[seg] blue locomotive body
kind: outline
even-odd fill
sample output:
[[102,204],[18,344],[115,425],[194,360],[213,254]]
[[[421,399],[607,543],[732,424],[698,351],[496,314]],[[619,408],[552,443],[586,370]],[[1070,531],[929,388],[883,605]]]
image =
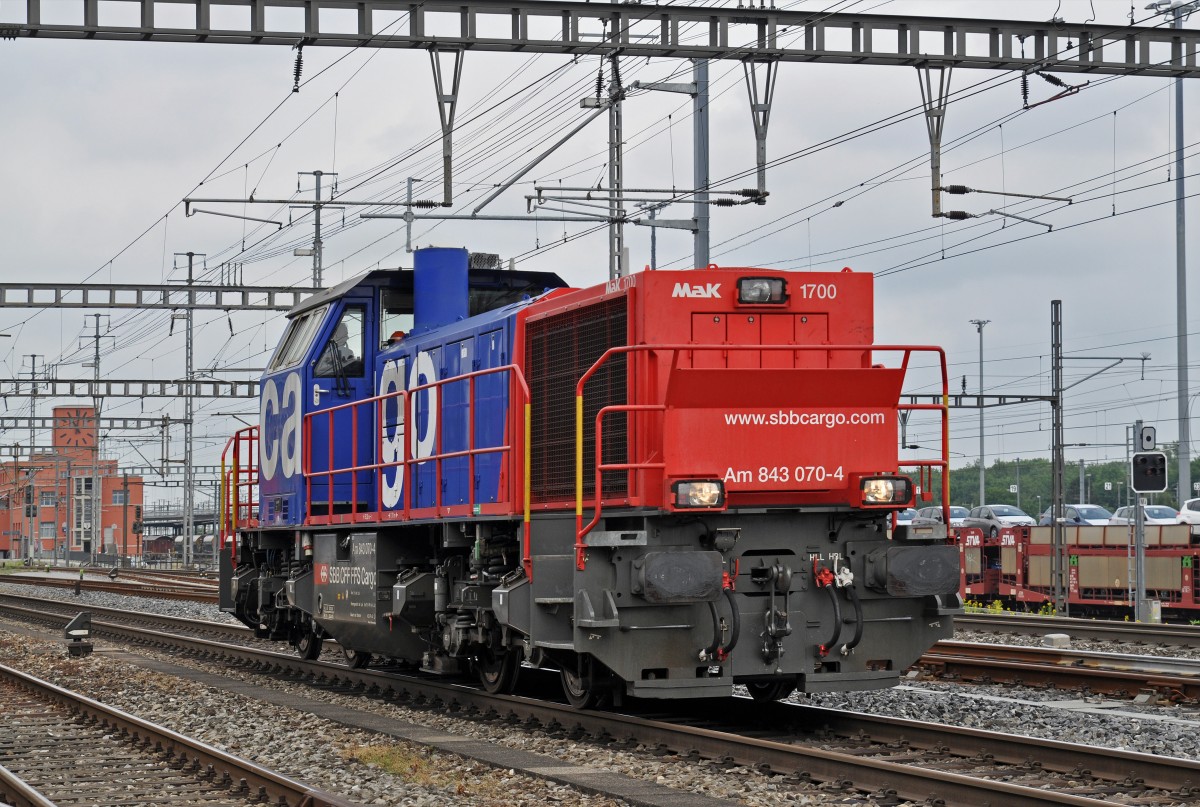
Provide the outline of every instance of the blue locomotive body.
[[[505,444],[512,375],[497,371],[511,362],[517,315],[537,296],[564,283],[551,273],[468,270],[465,249],[429,249],[419,251],[413,273],[375,271],[317,295],[291,312],[290,323],[261,380],[260,427],[259,524],[265,527],[297,527],[315,520],[353,520],[356,513],[404,509],[405,458],[433,458],[408,468],[413,494],[406,507],[436,514],[436,507],[496,503],[504,461],[496,449]],[[469,316],[471,307],[500,306]],[[445,381],[476,372],[475,378]]]

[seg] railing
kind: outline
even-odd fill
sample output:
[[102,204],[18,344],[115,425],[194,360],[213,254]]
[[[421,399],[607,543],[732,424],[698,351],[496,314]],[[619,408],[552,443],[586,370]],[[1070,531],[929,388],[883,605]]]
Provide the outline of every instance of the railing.
[[680,354],[685,351],[743,351],[872,352],[904,352],[900,370],[902,376],[907,373],[911,355],[916,352],[932,352],[938,355],[942,386],[942,404],[894,404],[896,409],[941,411],[942,437],[942,456],[941,460],[905,461],[902,466],[926,467],[942,469],[942,505],[944,522],[949,524],[949,479],[948,378],[944,351],[940,347],[909,345],[758,345],[736,344],[703,345],[693,344],[660,344],[656,345],[629,345],[610,348],[581,376],[576,386],[576,539],[574,546],[577,571],[586,570],[586,545],[583,538],[599,523],[602,510],[603,491],[601,484],[602,472],[606,470],[647,470],[665,467],[663,463],[641,462],[605,464],[603,460],[602,422],[605,415],[617,411],[664,411],[664,405],[629,405],[604,407],[596,415],[595,475],[593,517],[586,527],[583,522],[584,473],[583,450],[584,415],[583,390],[586,383],[611,356],[635,352],[668,351],[673,354],[671,369],[677,369]]
[[[918,484],[923,492],[929,490],[929,485],[924,484],[927,478],[931,484],[934,468],[941,470],[941,497],[942,523],[949,529],[950,521],[949,506],[949,475],[948,460],[949,456],[948,389],[948,376],[944,352],[941,348],[908,347],[905,351],[900,369],[906,375],[912,352],[919,351],[936,351],[939,357],[942,380],[942,404],[897,404],[897,410],[915,411],[920,410],[938,410],[941,416],[941,443],[943,456],[941,460],[915,460],[899,462],[900,468],[913,467],[918,469]],[[895,514],[893,514],[893,529],[895,526]]]
[[235,566],[236,562],[236,535],[238,530],[257,526],[259,521],[256,516],[258,501],[258,470],[256,462],[259,433],[259,426],[251,426],[240,430],[231,437],[222,453],[220,483],[220,511],[218,517],[218,531],[222,547],[228,545],[233,548]]
[[[511,364],[477,371],[345,404],[305,415],[302,466],[306,489],[306,523],[315,524],[374,522],[429,518],[458,514],[475,514],[477,505],[474,484],[477,457],[486,454],[508,455],[509,467],[507,490],[499,493],[493,507],[506,513],[512,513],[517,505],[516,487],[518,478],[522,487],[519,506],[523,515],[523,555],[527,573],[531,572],[529,539],[530,509],[530,391],[519,367]],[[443,452],[444,394],[436,395],[437,419],[434,452],[428,455],[413,458],[407,423],[415,424],[415,405],[418,394],[462,382],[468,383],[466,449]],[[509,398],[521,401],[523,418],[519,418],[511,407],[504,416],[507,441],[495,446],[476,447],[476,379],[502,373],[509,377]],[[444,463],[448,460],[467,457],[467,500],[465,504],[447,506],[443,501],[441,484],[435,485],[433,507],[416,507],[413,502],[413,468],[434,462],[434,476],[440,483]],[[352,438],[349,465],[341,467],[334,464],[334,420],[337,413],[351,409]],[[360,462],[358,441],[359,407],[374,407],[375,430],[372,462]],[[317,471],[312,470],[312,426],[321,418],[327,418],[329,436],[325,444],[330,468]],[[341,515],[333,513],[333,492],[336,476],[350,474],[352,513]],[[371,472],[375,481],[374,509],[367,512],[357,512],[359,472]],[[382,479],[390,468],[400,474],[401,496],[398,506],[384,508]],[[326,516],[313,516],[313,480],[324,480],[328,498]],[[384,415],[389,401],[397,401],[397,413],[405,413],[394,426],[396,436],[388,441]],[[401,446],[399,459],[382,462],[385,443],[399,439]],[[514,435],[521,433],[524,451],[520,469],[513,459]]]

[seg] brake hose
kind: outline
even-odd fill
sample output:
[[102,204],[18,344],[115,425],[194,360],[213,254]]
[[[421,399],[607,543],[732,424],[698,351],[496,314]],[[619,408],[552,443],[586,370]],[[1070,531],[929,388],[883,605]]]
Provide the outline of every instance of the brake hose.
[[712,645],[705,650],[706,655],[719,661],[724,661],[734,649],[740,636],[740,611],[736,603],[733,590],[726,587],[723,592],[729,605],[731,613],[730,624],[730,643],[723,648],[719,646],[722,633],[719,616],[716,603],[712,601],[708,602],[713,622],[714,639]]
[[853,638],[841,648],[841,654],[846,655],[857,646],[861,640],[863,632],[864,623],[863,610],[859,596],[855,587],[852,585],[846,587],[847,595],[854,607],[855,615],[855,630]]
[[827,656],[830,648],[836,644],[840,636],[841,630],[842,618],[840,604],[835,587],[831,585],[824,587],[829,594],[834,611],[834,631],[832,637],[825,643],[817,645],[817,649],[819,656],[823,658]]

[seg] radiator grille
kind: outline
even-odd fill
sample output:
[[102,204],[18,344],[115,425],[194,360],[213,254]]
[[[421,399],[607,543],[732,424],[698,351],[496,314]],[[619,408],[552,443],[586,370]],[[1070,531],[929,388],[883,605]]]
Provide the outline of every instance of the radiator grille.
[[[627,344],[627,297],[618,298],[554,316],[528,325],[527,364],[532,402],[532,462],[531,499],[536,502],[574,500],[575,464],[575,388],[578,380],[608,348]],[[610,358],[591,378],[584,388],[584,496],[594,496],[595,440],[595,417],[603,406],[627,403],[625,354]],[[627,415],[617,414],[605,418],[603,461],[610,463],[627,462]],[[604,473],[603,490],[605,498],[627,494],[627,473],[621,470]]]

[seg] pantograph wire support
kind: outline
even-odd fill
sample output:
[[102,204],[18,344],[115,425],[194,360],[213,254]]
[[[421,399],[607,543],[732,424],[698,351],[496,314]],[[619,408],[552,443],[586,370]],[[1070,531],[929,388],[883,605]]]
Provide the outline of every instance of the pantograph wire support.
[[[917,68],[919,72],[919,84],[925,109],[927,129],[930,143],[931,169],[932,217],[943,217],[940,192],[942,186],[940,164],[941,157],[940,148],[952,70],[952,66],[936,65],[927,62]],[[935,86],[932,75],[936,70],[939,75]]]

